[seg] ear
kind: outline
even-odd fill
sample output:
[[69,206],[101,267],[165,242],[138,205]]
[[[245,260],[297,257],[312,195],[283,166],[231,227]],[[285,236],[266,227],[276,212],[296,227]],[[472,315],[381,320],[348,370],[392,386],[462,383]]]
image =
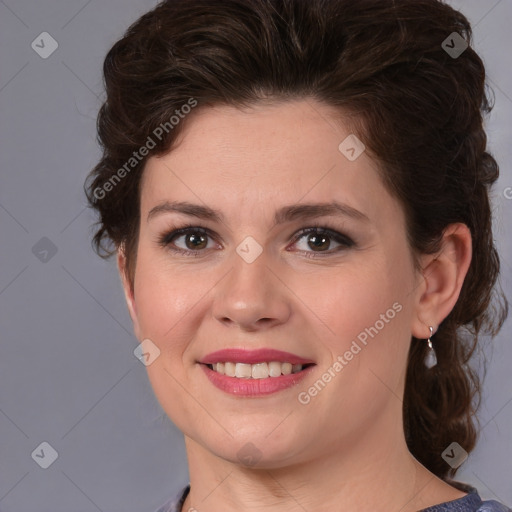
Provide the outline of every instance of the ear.
[[463,283],[469,268],[472,256],[472,244],[471,233],[468,227],[462,223],[455,223],[448,226],[444,231],[440,251],[435,254],[421,256],[422,273],[417,291],[416,313],[413,318],[412,333],[416,338],[428,338],[430,334],[429,326],[433,327],[435,332],[440,324],[450,313],[458,300]]
[[126,266],[126,254],[123,246],[118,248],[117,255],[117,263],[126,301],[130,316],[132,320],[135,335],[139,342],[142,341],[140,325],[139,324],[134,294],[134,289],[131,287],[127,273]]

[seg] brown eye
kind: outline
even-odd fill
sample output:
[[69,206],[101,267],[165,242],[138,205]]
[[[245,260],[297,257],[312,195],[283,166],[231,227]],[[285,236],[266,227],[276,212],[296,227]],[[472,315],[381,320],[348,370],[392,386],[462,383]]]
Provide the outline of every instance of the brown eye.
[[[315,253],[320,256],[323,252],[327,256],[338,253],[355,245],[354,241],[347,236],[331,229],[318,227],[313,227],[302,230],[294,239],[293,245],[297,245],[302,238],[308,241],[303,247],[299,247],[299,251],[304,253],[308,257],[316,257]],[[185,226],[179,229],[176,229],[160,237],[159,241],[159,245],[174,252],[188,256],[200,256],[208,247],[208,241],[214,239],[213,235],[207,229],[195,226]],[[331,248],[333,243],[337,243],[339,247]]]
[[[355,245],[352,239],[345,235],[333,230],[324,228],[314,227],[302,231],[294,238],[294,245],[299,245],[298,249],[303,252],[309,257],[315,257],[315,253],[325,253],[325,256],[332,255]],[[300,247],[299,241],[304,238],[307,242]],[[329,249],[333,243],[339,244],[337,247]]]
[[189,249],[193,250],[205,248],[207,244],[207,235],[192,232],[192,233],[184,235],[185,244]]
[[207,230],[203,228],[191,226],[192,227],[187,226],[182,228],[174,230],[169,233],[162,236],[159,240],[159,244],[163,247],[170,250],[187,255],[197,255],[201,252],[204,252],[208,245],[208,239],[212,237]]
[[330,244],[330,240],[329,236],[324,235],[312,234],[308,234],[308,244],[310,248],[314,249],[318,249],[321,251],[328,250]]

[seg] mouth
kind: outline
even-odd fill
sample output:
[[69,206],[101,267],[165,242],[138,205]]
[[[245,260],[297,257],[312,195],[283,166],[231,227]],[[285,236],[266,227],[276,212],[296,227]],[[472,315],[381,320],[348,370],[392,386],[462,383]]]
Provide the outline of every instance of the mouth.
[[204,359],[198,362],[210,382],[217,388],[227,393],[241,397],[255,397],[278,392],[295,386],[311,372],[316,363],[310,359],[306,359],[292,353],[268,349],[249,350],[241,349],[225,349],[207,355]]
[[293,364],[289,362],[271,361],[252,364],[225,361],[227,362],[219,362],[205,365],[211,370],[221,375],[225,375],[229,377],[248,379],[257,379],[276,378],[287,375],[300,373],[307,368],[314,365],[314,363],[298,364]]

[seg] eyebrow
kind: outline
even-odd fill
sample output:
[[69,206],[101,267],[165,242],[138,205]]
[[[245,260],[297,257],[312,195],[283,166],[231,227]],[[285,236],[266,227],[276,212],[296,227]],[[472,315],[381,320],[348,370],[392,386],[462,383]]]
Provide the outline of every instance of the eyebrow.
[[[359,221],[370,222],[369,218],[362,212],[348,205],[335,201],[325,203],[305,203],[289,205],[281,208],[275,213],[272,227],[283,223],[325,216],[343,216],[352,218]],[[147,221],[160,214],[174,212],[210,221],[224,223],[225,219],[222,213],[209,207],[188,202],[172,202],[166,201],[152,208],[149,212],[147,217]]]

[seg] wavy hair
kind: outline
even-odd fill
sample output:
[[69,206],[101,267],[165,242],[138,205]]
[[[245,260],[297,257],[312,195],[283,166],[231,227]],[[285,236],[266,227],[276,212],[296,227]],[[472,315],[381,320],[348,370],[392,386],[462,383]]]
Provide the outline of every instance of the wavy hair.
[[[139,18],[111,48],[103,64],[106,99],[99,112],[97,127],[103,155],[86,180],[85,191],[90,205],[100,218],[92,243],[99,254],[106,258],[122,246],[127,254],[127,272],[132,287],[138,241],[141,175],[147,158],[170,151],[180,132],[202,106],[218,105],[249,106],[259,102],[311,98],[336,108],[379,165],[385,186],[402,205],[406,216],[408,241],[414,255],[438,252],[443,231],[450,223],[463,222],[471,230],[473,258],[457,302],[432,339],[439,363],[431,372],[422,364],[427,344],[411,339],[403,406],[404,429],[408,448],[415,458],[441,479],[453,476],[457,470],[447,465],[440,454],[454,440],[470,453],[477,440],[476,413],[481,398],[479,377],[468,363],[483,332],[495,336],[507,316],[508,304],[502,293],[496,290],[500,261],[493,240],[489,191],[498,176],[498,165],[487,149],[482,117],[492,109],[483,62],[471,46],[472,28],[464,15],[438,0],[167,0]],[[176,125],[153,138],[154,145],[140,161],[130,161],[157,128],[163,125],[193,97],[199,106]],[[441,44],[455,32],[469,45],[460,56],[450,55]],[[111,181],[124,165],[123,179]]]

